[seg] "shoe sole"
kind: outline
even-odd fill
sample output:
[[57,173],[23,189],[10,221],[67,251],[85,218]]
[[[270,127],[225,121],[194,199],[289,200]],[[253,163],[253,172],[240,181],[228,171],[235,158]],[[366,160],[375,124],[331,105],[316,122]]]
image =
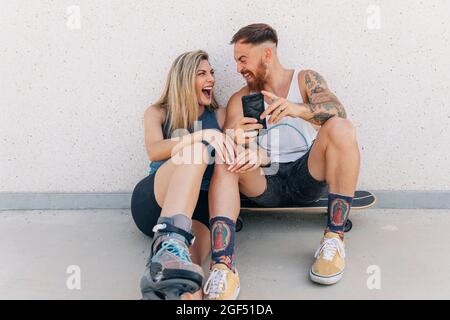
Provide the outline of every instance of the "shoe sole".
[[181,296],[185,293],[189,293],[193,294],[201,288],[203,280],[203,276],[197,273],[184,270],[173,270],[167,269],[163,271],[163,278],[158,281],[153,281],[147,276],[141,277],[141,289],[143,300],[181,300]]
[[313,282],[324,285],[331,285],[336,283],[340,281],[342,277],[344,272],[343,271],[335,275],[327,277],[317,275],[315,275],[311,268],[310,273],[310,278]]
[[185,293],[189,293],[193,294],[201,288],[197,282],[191,280],[185,279],[170,279],[168,280],[163,280],[156,283],[152,283],[147,286],[145,290],[142,290],[142,300],[181,300],[181,296]]
[[236,291],[236,293],[233,298],[229,299],[232,300],[237,300],[238,297],[240,292],[240,287],[239,285]]
[[[238,297],[240,293],[240,286],[237,287],[239,288],[237,288],[235,293],[234,296],[229,299],[222,299],[228,301],[237,300]],[[204,299],[207,300],[217,300],[215,299]]]

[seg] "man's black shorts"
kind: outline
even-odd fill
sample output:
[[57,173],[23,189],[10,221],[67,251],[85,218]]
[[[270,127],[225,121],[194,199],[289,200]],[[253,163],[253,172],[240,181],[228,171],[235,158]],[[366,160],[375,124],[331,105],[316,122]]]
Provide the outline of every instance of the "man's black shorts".
[[[311,146],[307,153],[297,160],[292,162],[284,163],[278,163],[279,167],[276,174],[266,175],[267,183],[266,190],[260,195],[256,197],[247,197],[252,201],[261,206],[266,207],[274,207],[288,205],[297,205],[308,204],[316,201],[328,188],[326,181],[318,181],[312,177],[308,169],[308,159],[312,146]],[[268,169],[273,170],[273,163],[271,168],[264,168],[266,173]]]

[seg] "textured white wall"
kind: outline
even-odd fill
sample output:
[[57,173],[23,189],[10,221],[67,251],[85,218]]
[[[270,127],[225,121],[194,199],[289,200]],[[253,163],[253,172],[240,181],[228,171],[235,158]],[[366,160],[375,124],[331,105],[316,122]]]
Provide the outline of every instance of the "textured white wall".
[[[209,52],[217,72],[217,92],[222,106],[243,81],[236,71],[229,39],[239,28],[252,22],[265,22],[274,26],[279,32],[281,61],[288,67],[312,68],[323,74],[347,108],[350,116],[357,127],[363,159],[360,188],[395,190],[450,190],[450,164],[450,1],[336,1],[330,0],[236,1],[60,0],[0,0],[0,192],[78,192],[129,191],[146,174],[148,162],[144,148],[142,118],[144,109],[158,97],[170,64],[177,55],[185,51],[202,48]],[[66,11],[72,5],[80,6],[81,26],[77,30],[76,11]]]

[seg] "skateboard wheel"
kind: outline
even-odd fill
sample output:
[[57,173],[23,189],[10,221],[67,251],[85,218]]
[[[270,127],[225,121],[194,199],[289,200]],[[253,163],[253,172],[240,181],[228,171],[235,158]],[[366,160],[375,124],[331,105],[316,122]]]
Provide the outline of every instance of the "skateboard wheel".
[[236,223],[235,231],[238,232],[242,230],[243,226],[244,223],[242,218],[240,217],[238,217]]
[[344,229],[344,232],[349,232],[352,228],[352,222],[349,218],[346,222]]

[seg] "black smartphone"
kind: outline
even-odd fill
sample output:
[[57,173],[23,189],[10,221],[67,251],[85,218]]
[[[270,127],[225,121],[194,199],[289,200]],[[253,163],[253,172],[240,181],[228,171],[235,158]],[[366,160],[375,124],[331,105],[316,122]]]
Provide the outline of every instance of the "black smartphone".
[[244,96],[242,98],[243,109],[244,117],[248,117],[257,119],[258,123],[260,123],[263,127],[263,129],[267,129],[266,119],[260,119],[260,115],[264,112],[265,109],[264,104],[264,98],[263,94],[259,93],[255,93],[250,95]]

